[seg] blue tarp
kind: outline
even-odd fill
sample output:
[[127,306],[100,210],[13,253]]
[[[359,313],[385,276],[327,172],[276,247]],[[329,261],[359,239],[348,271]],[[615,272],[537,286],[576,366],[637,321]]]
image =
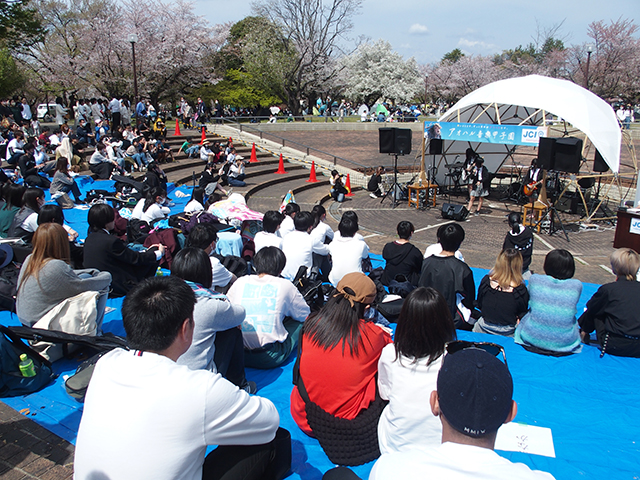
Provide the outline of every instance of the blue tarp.
[[[459,331],[459,338],[494,341],[503,345],[515,385],[514,398],[519,405],[516,422],[552,428],[556,458],[512,452],[498,452],[507,458],[553,474],[558,480],[611,478],[618,479],[638,479],[640,472],[640,395],[637,389],[640,384],[640,359],[619,358],[607,355],[601,359],[597,347],[585,347],[581,353],[566,357],[546,357],[528,352],[508,338]],[[292,387],[292,370],[295,355],[282,367],[267,371],[247,369],[247,377],[258,384],[258,394],[272,400],[280,413],[281,425],[292,433],[293,465],[291,479],[317,480],[327,470],[333,467],[316,440],[308,437],[296,426],[289,411],[289,397]],[[68,441],[74,444],[82,412],[82,405],[67,395],[64,389],[64,376],[73,373],[78,362],[62,360],[55,363],[54,369],[61,377],[41,391],[30,395],[2,400],[7,404]],[[124,335],[119,308],[123,299],[110,299],[108,305],[117,309],[105,316],[104,331]],[[86,224],[82,225],[82,210],[64,212],[72,227],[84,235]],[[584,284],[578,308],[579,313],[599,286],[592,284]],[[0,312],[0,323],[4,325],[19,325],[18,317],[7,312]],[[372,463],[353,468],[359,476],[366,479],[372,467]],[[480,269],[473,269],[476,286],[488,271]],[[379,256],[373,256],[374,268],[384,263]],[[424,392],[425,409],[429,408],[429,392]],[[181,206],[186,201],[169,194]]]

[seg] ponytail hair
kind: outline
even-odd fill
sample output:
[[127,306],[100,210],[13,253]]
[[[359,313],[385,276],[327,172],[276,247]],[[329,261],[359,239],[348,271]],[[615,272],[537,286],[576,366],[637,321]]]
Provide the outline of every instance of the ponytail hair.
[[522,221],[522,220],[521,216],[519,212],[511,212],[508,216],[508,222],[511,228],[511,233],[515,235],[519,233],[519,227]]

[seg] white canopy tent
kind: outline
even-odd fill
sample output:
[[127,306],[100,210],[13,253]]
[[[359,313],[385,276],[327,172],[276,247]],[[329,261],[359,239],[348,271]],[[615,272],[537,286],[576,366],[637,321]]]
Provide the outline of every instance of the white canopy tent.
[[[465,96],[439,118],[439,122],[453,122],[544,126],[546,114],[556,115],[584,133],[598,150],[607,164],[614,173],[618,174],[620,163],[621,130],[612,107],[599,97],[587,90],[569,81],[536,75],[530,75],[495,82],[480,88]],[[445,140],[445,156],[460,155],[464,157],[464,151],[470,146],[485,158],[485,166],[494,173],[515,150],[514,146],[467,142],[456,142]],[[441,169],[439,177],[443,174]]]

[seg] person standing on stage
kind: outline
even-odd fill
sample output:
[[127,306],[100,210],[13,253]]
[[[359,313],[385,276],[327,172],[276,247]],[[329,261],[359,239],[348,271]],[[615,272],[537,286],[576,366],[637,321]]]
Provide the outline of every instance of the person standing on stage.
[[471,187],[469,203],[467,208],[471,213],[475,198],[478,198],[478,207],[474,215],[479,215],[481,209],[483,204],[484,197],[488,197],[491,179],[490,173],[484,165],[484,159],[478,155],[475,160],[474,165],[471,171],[471,181],[470,185]]
[[468,192],[469,197],[473,186],[471,175],[477,155],[472,148],[467,148],[465,152],[465,160],[463,166],[461,178],[463,184],[468,184]]

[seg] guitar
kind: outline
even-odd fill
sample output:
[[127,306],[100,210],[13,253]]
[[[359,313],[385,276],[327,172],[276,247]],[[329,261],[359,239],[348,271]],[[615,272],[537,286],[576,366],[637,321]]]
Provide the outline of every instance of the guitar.
[[467,167],[462,170],[461,174],[461,178],[463,182],[467,182],[467,181],[470,177],[474,176],[473,172],[474,168],[474,163],[470,163]]
[[537,182],[532,182],[526,185],[524,185],[523,189],[523,193],[528,197],[532,195],[535,191],[538,185],[542,184],[545,180],[543,179]]

